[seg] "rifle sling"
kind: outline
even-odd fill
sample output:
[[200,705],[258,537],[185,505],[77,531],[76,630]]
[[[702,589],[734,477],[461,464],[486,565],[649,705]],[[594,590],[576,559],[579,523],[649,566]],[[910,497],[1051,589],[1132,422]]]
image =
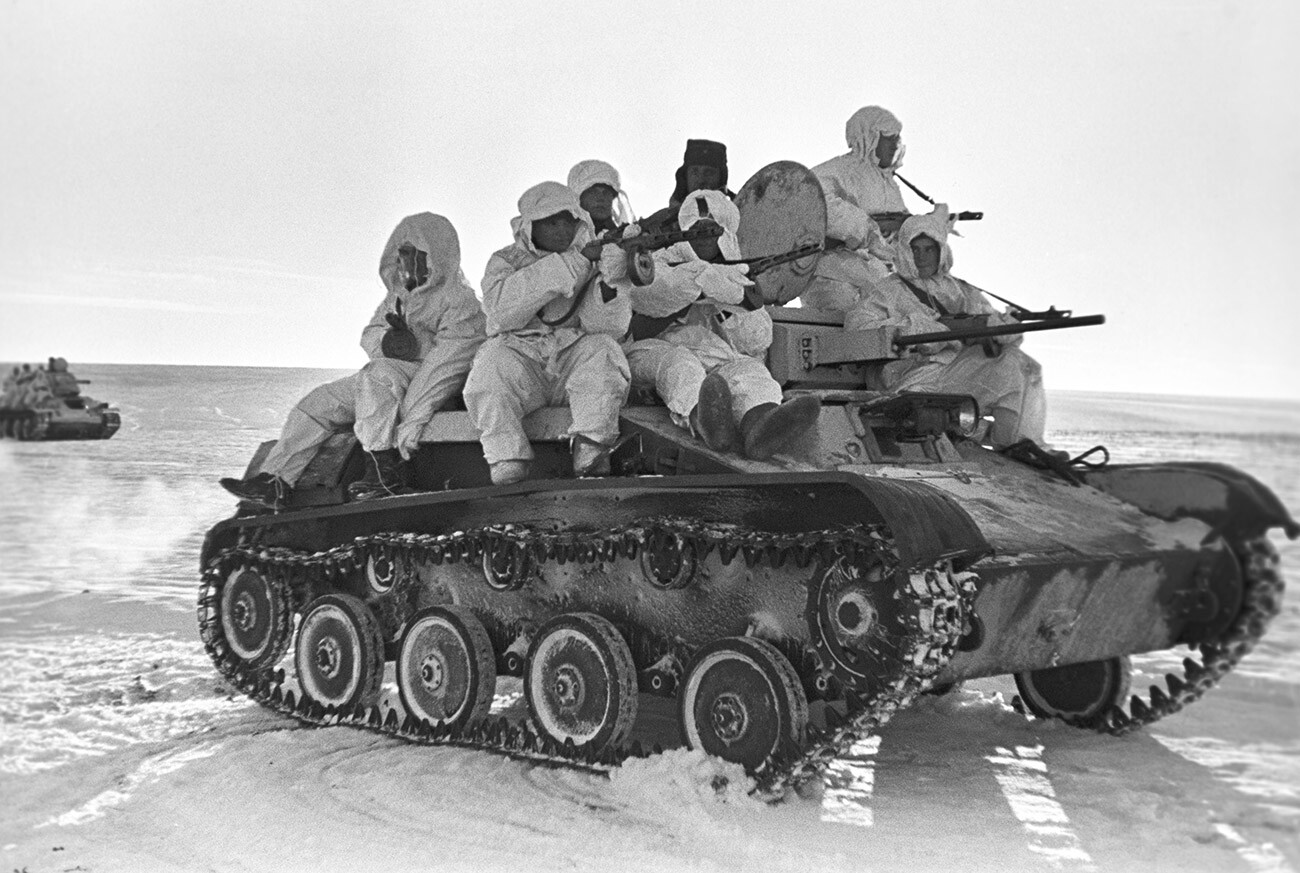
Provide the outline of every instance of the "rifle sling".
[[921,303],[927,307],[938,312],[941,317],[951,317],[957,314],[951,312],[938,300],[924,291],[907,279],[900,275],[895,274]]

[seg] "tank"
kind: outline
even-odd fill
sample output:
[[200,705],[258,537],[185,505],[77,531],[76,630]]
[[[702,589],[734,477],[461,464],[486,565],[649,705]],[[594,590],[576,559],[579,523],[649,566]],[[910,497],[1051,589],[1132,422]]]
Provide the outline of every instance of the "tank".
[[76,378],[70,371],[66,359],[51,356],[47,365],[24,365],[14,368],[5,380],[0,398],[0,433],[5,437],[23,440],[55,440],[108,439],[120,428],[120,414],[117,408],[82,394],[79,387],[90,382]]
[[[1113,735],[1139,729],[1198,700],[1251,650],[1279,609],[1283,586],[1269,530],[1300,535],[1300,528],[1266,486],[1228,466],[1208,463],[1110,464],[1102,452],[1069,461],[1035,447],[996,453],[979,442],[980,412],[966,395],[879,394],[864,388],[864,369],[883,352],[828,313],[773,304],[774,336],[768,367],[787,393],[812,392],[822,400],[817,426],[768,462],[715,452],[670,421],[667,409],[652,401],[625,406],[609,478],[574,479],[569,462],[566,408],[538,409],[525,423],[535,451],[534,480],[493,487],[468,412],[437,412],[411,465],[420,493],[346,503],[346,485],[362,476],[364,456],[349,432],[330,438],[281,506],[244,505],[209,531],[202,550],[198,613],[200,636],[220,674],[260,704],[306,723],[355,726],[421,744],[467,747],[537,762],[605,773],[627,759],[681,743],[746,767],[761,797],[779,798],[919,698],[973,678],[1013,675],[1024,711]],[[1194,650],[1164,685],[1130,693],[1130,655],[1180,647]],[[808,260],[786,263],[764,294],[795,294],[812,267]],[[807,228],[789,221],[793,237],[762,240],[756,254],[807,245]],[[768,207],[791,172],[757,178]],[[258,473],[268,442],[255,453],[247,475]]]

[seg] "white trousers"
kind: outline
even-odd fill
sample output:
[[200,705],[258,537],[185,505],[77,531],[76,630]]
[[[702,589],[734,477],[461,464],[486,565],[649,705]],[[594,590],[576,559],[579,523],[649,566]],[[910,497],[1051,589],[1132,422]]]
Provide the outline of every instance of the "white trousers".
[[880,372],[881,388],[892,391],[919,391],[970,395],[975,398],[983,415],[992,415],[993,423],[989,433],[990,444],[998,450],[1027,437],[1042,445],[1045,435],[1046,401],[1040,364],[1016,347],[1004,347],[999,357],[989,358],[979,344],[965,347],[950,363],[945,364],[918,357],[905,359],[885,365]]
[[689,414],[696,407],[700,387],[706,375],[716,372],[725,379],[731,392],[735,420],[739,422],[745,413],[763,403],[781,403],[781,389],[762,362],[737,352],[723,339],[701,325],[683,325],[670,328],[655,338],[636,341],[625,348],[633,383],[639,387],[652,387],[668,407],[673,421],[680,426],[689,427]]
[[570,435],[580,435],[605,446],[616,442],[619,428],[618,414],[627,397],[630,381],[627,359],[615,338],[604,334],[585,334],[568,344],[554,334],[523,336],[504,334],[487,340],[479,349],[465,387],[465,404],[479,433],[488,464],[509,460],[530,460],[534,454],[521,422],[526,415],[545,406],[569,406],[572,418]]

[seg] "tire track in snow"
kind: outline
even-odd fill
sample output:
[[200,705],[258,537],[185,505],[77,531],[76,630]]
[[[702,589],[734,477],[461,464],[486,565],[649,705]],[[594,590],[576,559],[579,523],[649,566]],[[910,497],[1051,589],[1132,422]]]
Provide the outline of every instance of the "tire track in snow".
[[998,747],[997,754],[985,758],[999,769],[995,776],[1012,811],[1029,836],[1028,848],[1055,868],[1094,871],[1098,869],[1071,826],[1064,809],[1056,799],[1055,791],[1047,774],[1047,766],[1042,759],[1043,745],[1034,746]]

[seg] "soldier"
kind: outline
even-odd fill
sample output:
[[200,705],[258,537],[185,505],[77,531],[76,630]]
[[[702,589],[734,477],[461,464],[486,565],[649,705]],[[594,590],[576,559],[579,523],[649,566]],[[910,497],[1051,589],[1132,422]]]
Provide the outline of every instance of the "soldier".
[[275,507],[295,484],[323,442],[340,430],[351,426],[369,458],[365,478],[348,486],[352,499],[367,499],[408,491],[404,460],[409,459],[434,412],[462,389],[475,352],[484,339],[484,316],[474,290],[461,271],[459,242],[455,229],[447,219],[427,212],[403,218],[384,247],[379,270],[387,294],[361,335],[361,345],[371,359],[357,374],[315,388],[290,411],[279,440],[263,462],[261,472],[245,480],[223,478],[221,485],[244,500]]
[[699,190],[687,195],[676,218],[683,231],[708,220],[722,226],[721,237],[680,243],[657,255],[656,281],[646,287],[629,287],[633,310],[642,317],[626,352],[635,385],[654,388],[668,407],[674,422],[700,436],[714,451],[741,451],[752,459],[767,459],[806,432],[818,419],[819,402],[810,395],[782,403],[782,391],[762,362],[773,335],[769,313],[745,303],[746,266],[722,263],[740,258],[736,235],[740,217],[737,208],[721,191]]
[[[893,114],[879,106],[867,106],[857,111],[846,123],[846,139],[851,151],[811,168],[824,189],[827,207],[827,238],[843,244],[824,253],[818,261],[813,278],[801,296],[805,305],[844,312],[850,309],[864,290],[889,275],[893,256],[892,241],[902,221],[898,214],[907,212],[894,172],[901,164],[904,149],[900,142],[901,124]],[[873,219],[885,213],[895,213],[889,218]]]
[[568,186],[579,199],[580,206],[585,210],[592,221],[594,232],[598,235],[614,230],[628,223],[630,219],[630,206],[625,193],[621,187],[619,174],[615,168],[606,162],[595,160],[586,160],[578,163],[570,170],[567,179]]
[[[923,391],[968,394],[976,399],[982,411],[994,417],[986,439],[997,450],[1028,438],[1041,445],[1045,437],[1046,403],[1040,365],[1019,349],[1023,334],[967,345],[955,340],[911,348],[905,358],[882,365],[872,375],[872,388],[891,391]],[[938,318],[953,315],[986,315],[991,326],[1017,322],[1012,316],[997,311],[978,288],[951,275],[952,255],[947,239],[950,223],[946,206],[942,205],[932,213],[908,217],[901,227],[892,257],[898,272],[873,286],[846,316],[846,329],[895,328],[905,335],[946,330]]]
[[[521,423],[525,415],[541,407],[568,403],[572,416],[570,435],[574,473],[578,476],[601,476],[609,473],[609,454],[618,436],[618,413],[628,394],[629,368],[618,341],[627,331],[631,313],[628,297],[600,280],[596,262],[602,260],[602,247],[595,240],[590,218],[568,186],[547,180],[526,190],[518,202],[519,214],[510,221],[515,241],[490,257],[482,284],[488,338],[476,356],[465,390],[465,402],[480,436],[493,484],[509,484],[526,479],[534,454]],[[606,246],[611,263],[626,258],[618,246]]]

